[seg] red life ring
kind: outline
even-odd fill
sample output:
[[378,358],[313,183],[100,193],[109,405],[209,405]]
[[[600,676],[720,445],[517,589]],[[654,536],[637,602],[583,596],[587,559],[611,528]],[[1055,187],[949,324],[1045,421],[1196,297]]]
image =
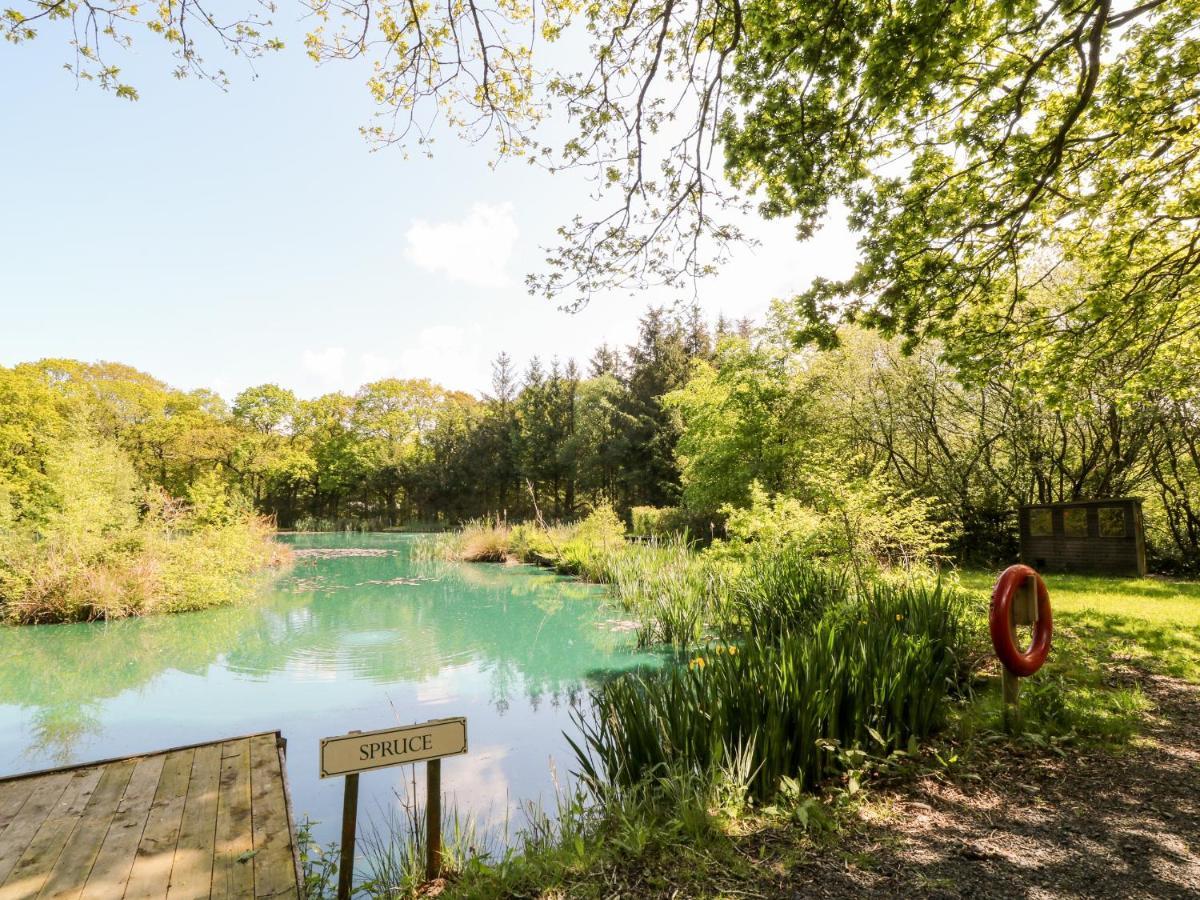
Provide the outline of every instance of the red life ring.
[[[1046,660],[1051,645],[1052,621],[1048,590],[1044,582],[1035,570],[1024,564],[1009,566],[1000,576],[993,591],[989,619],[990,634],[995,651],[1002,664],[1016,676],[1029,676],[1036,672]],[[1033,628],[1033,638],[1028,651],[1022,653],[1016,645],[1014,628],[1011,623],[1011,607],[1015,593],[1025,582],[1027,578],[1035,579],[1038,616]]]

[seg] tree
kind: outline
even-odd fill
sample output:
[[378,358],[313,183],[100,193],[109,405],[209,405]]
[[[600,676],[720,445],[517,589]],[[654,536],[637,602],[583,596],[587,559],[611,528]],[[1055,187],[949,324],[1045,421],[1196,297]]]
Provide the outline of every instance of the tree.
[[61,359],[49,359],[21,366],[51,384],[75,419],[81,419],[101,437],[113,440],[129,455],[140,477],[176,496],[183,496],[193,480],[221,464],[237,436],[227,422],[227,411],[220,398],[208,391],[183,392],[172,388],[149,375],[126,365],[105,362],[90,364]]
[[615,375],[605,373],[579,382],[576,420],[569,453],[574,460],[578,489],[592,506],[605,502],[612,503],[617,496],[621,461],[621,425],[624,420],[621,411],[625,396],[625,389]]
[[[578,4],[564,0],[471,0],[445,5],[378,0],[305,0],[315,23],[305,46],[315,61],[365,59],[380,119],[364,130],[373,141],[426,147],[441,116],[466,139],[494,138],[499,155],[525,155],[549,169],[583,168],[611,201],[598,218],[577,217],[560,228],[560,245],[531,285],[572,307],[611,287],[680,282],[713,272],[729,244],[743,237],[732,214],[756,199],[762,216],[795,216],[801,239],[814,233],[834,203],[844,204],[861,239],[859,268],[843,283],[819,282],[799,298],[805,340],[835,342],[838,324],[854,320],[915,342],[938,337],[955,365],[996,367],[996,347],[1050,343],[1055,361],[1094,358],[1108,348],[1131,345],[1147,365],[1134,372],[1132,391],[1174,371],[1170,362],[1197,354],[1178,349],[1199,330],[1200,131],[1193,126],[1200,100],[1200,41],[1192,0],[994,0],[807,2],[791,0],[669,0],[648,4]],[[10,41],[31,40],[40,28],[63,26],[79,73],[132,97],[101,48],[126,43],[143,20],[175,50],[180,73],[207,74],[197,43],[200,35],[250,58],[278,46],[265,17],[246,13],[219,20],[196,0],[170,0],[144,17],[130,0],[106,7],[22,0],[2,17]],[[565,37],[590,46],[591,64],[559,71],[540,59],[541,46]],[[553,110],[573,125],[561,143],[541,143],[535,127]],[[1040,291],[1046,279],[1061,271],[1072,286],[1049,297]]]
[[661,506],[674,505],[679,498],[679,477],[675,449],[681,427],[677,412],[664,405],[662,398],[685,383],[690,373],[694,349],[703,350],[710,345],[706,333],[702,336],[689,328],[688,321],[676,311],[654,306],[640,319],[638,341],[627,349],[624,382],[626,390],[621,407],[619,470],[623,506],[644,505]]
[[519,479],[520,431],[516,410],[516,400],[519,393],[518,379],[510,355],[502,352],[492,364],[492,393],[484,399],[486,408],[477,438],[478,448],[476,467],[485,494],[485,511],[504,515],[511,508],[515,511],[522,495]]
[[232,409],[233,419],[262,434],[284,433],[289,429],[296,410],[296,398],[293,392],[273,384],[268,384],[243,390],[235,399]]
[[404,380],[391,378],[367,384],[355,395],[352,421],[361,466],[370,474],[370,481],[383,500],[389,526],[397,524],[400,517],[399,501],[406,470],[418,452],[420,439],[433,428],[437,417],[437,408],[444,399],[444,390],[427,380]]
[[327,394],[310,401],[300,401],[295,421],[296,432],[308,445],[314,462],[307,491],[308,512],[316,519],[337,519],[342,515],[348,497],[355,486],[359,484],[363,473],[358,445],[358,437],[351,426],[355,405],[353,399],[339,392]]
[[232,419],[239,431],[239,437],[225,461],[226,467],[237,475],[243,489],[257,508],[269,507],[280,522],[290,525],[296,520],[299,494],[303,486],[312,476],[316,464],[310,453],[308,444],[298,434],[296,421],[300,407],[294,393],[272,383],[246,389],[235,398],[232,409]]
[[27,367],[9,368],[0,367],[0,530],[24,520],[37,524],[45,522],[55,504],[53,481],[47,472],[48,459],[66,435],[68,423],[61,400],[46,382]]
[[812,424],[813,397],[799,378],[799,368],[786,347],[763,341],[756,346],[741,338],[725,338],[713,361],[697,360],[685,385],[667,395],[664,403],[681,417],[682,428],[676,449],[686,506],[694,515],[716,517],[723,506],[748,504],[753,484],[772,494],[794,490],[797,485],[797,470],[812,453],[807,444],[821,440]]

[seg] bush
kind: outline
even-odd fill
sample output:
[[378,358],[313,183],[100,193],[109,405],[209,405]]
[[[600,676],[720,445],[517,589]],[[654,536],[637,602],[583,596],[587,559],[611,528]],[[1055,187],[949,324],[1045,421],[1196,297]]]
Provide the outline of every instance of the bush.
[[179,503],[157,490],[142,490],[127,457],[113,443],[85,436],[63,442],[46,468],[53,502],[39,522],[10,522],[0,532],[0,618],[17,623],[77,621],[190,610],[231,603],[248,594],[253,574],[286,561],[288,551],[272,539],[273,528],[226,493],[224,486],[215,476],[198,479],[193,504]]
[[685,534],[688,530],[688,518],[682,509],[675,507],[634,506],[630,509],[631,533],[641,538],[665,538]]
[[754,552],[768,553],[791,547],[806,555],[849,566],[861,588],[870,576],[887,569],[922,570],[936,569],[952,535],[938,521],[931,501],[895,491],[885,480],[873,477],[851,480],[836,478],[815,469],[809,473],[810,496],[805,499],[781,495],[769,495],[758,483],[752,484],[750,505],[745,508],[725,507],[727,541],[714,544],[712,551],[741,556],[752,548]]

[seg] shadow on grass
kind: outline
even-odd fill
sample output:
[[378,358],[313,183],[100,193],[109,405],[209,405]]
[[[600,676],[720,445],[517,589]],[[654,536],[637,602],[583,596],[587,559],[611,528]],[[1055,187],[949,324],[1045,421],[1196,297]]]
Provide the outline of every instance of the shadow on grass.
[[1200,633],[1194,628],[1172,622],[1157,622],[1135,617],[1100,613],[1090,609],[1079,612],[1063,613],[1059,617],[1068,638],[1077,639],[1081,659],[1099,666],[1127,663],[1135,664],[1152,672],[1166,674],[1200,683]]

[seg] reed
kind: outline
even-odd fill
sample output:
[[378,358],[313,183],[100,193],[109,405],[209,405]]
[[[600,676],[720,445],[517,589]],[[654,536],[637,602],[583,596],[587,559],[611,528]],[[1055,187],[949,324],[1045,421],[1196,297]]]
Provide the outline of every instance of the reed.
[[743,759],[751,797],[770,798],[786,775],[809,789],[836,770],[839,750],[857,747],[885,754],[933,732],[943,722],[950,693],[961,673],[966,635],[959,599],[939,587],[876,586],[864,596],[833,606],[811,626],[780,628],[768,640],[748,639],[740,645],[716,645],[696,654],[687,666],[631,674],[608,682],[595,693],[595,714],[577,716],[582,742],[573,744],[582,776],[591,784],[633,785],[681,772],[711,778],[733,759]]
[[732,585],[730,608],[723,624],[726,634],[750,636],[757,640],[775,640],[811,625],[830,609],[844,605],[850,596],[850,580],[845,570],[816,564],[796,547],[786,547],[774,552],[753,552]]
[[691,646],[708,636],[714,623],[724,616],[729,592],[730,580],[727,564],[696,553],[680,537],[627,546],[607,560],[607,580],[612,586],[613,599],[638,623],[637,638],[640,646],[665,643],[681,647]]

